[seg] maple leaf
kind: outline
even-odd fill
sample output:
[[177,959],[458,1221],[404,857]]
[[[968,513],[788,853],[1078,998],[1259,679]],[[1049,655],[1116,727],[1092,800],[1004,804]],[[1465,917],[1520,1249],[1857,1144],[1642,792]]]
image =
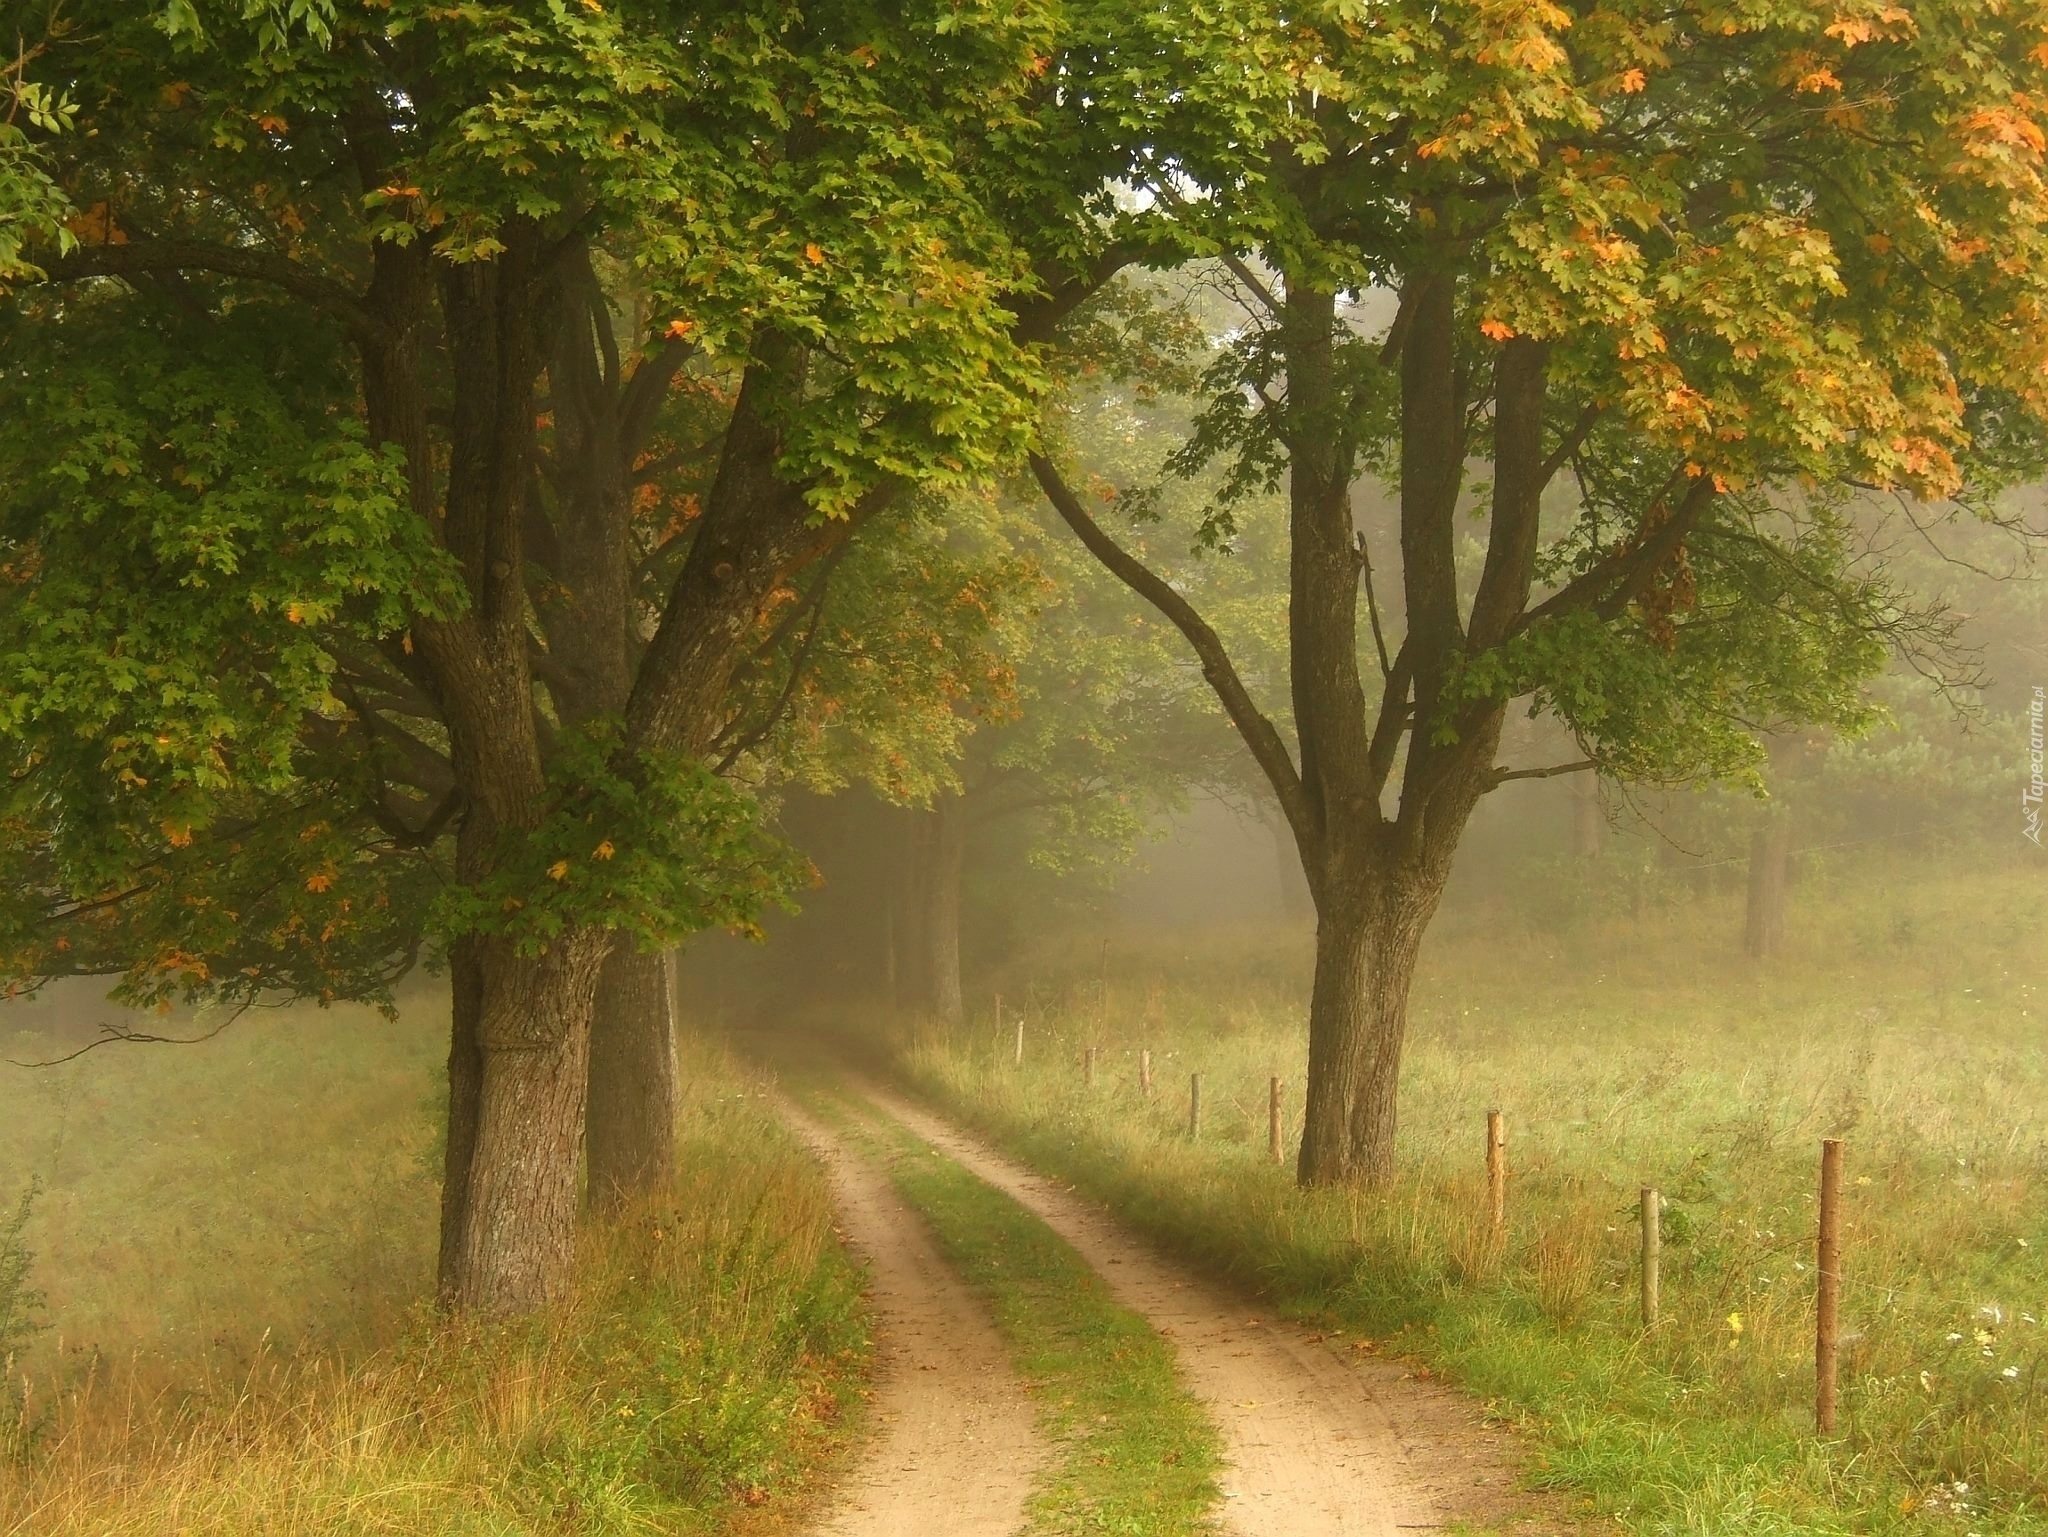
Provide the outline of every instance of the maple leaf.
[[1619,88],[1623,93],[1630,94],[1638,93],[1645,89],[1647,81],[1646,72],[1640,68],[1630,68],[1619,77]]
[[1487,318],[1480,322],[1479,328],[1483,335],[1494,341],[1504,341],[1513,337],[1515,333],[1512,327],[1497,319]]
[[823,263],[825,259],[825,254],[822,248],[816,243],[807,243],[804,248],[805,257],[811,264],[818,265]]
[[327,871],[321,871],[307,877],[305,884],[307,891],[315,893],[323,893],[330,889],[334,882],[334,873]]
[[570,868],[569,860],[561,859],[550,865],[547,870],[548,877],[557,881],[564,879]]
[[614,857],[616,850],[613,843],[608,839],[601,842],[593,851],[593,857],[599,860],[608,860]]
[[696,328],[696,322],[686,318],[677,318],[669,322],[664,333],[672,339],[681,340],[686,339]]

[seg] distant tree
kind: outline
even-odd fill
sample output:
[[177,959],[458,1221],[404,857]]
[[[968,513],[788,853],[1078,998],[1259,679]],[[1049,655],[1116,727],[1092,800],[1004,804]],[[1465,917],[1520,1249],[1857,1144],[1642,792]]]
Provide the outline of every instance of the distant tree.
[[[1229,65],[1250,110],[1268,107],[1261,167],[1204,144],[1165,147],[1142,183],[1230,262],[1249,314],[1216,358],[1210,405],[1174,468],[1227,470],[1204,533],[1227,536],[1234,497],[1285,483],[1291,511],[1290,745],[1195,606],[1118,542],[1049,456],[1033,460],[1046,494],[1095,555],[1182,629],[1288,818],[1319,913],[1302,1181],[1385,1181],[1392,1173],[1400,1055],[1416,955],[1478,798],[1508,780],[1579,770],[1653,784],[1756,773],[1761,732],[1802,721],[1853,732],[1872,718],[1863,690],[1891,644],[1938,652],[1945,637],[1882,566],[1859,562],[1844,499],[1858,486],[1970,500],[2031,464],[2045,409],[2048,189],[2036,103],[2048,97],[2035,12],[1789,4],[1621,8],[1543,4],[1261,11],[1251,6],[1236,32],[1264,45],[1263,71]],[[1578,758],[1550,764],[1495,761],[1505,714],[1516,699],[1556,714],[1578,739]],[[1361,535],[1352,487],[1371,474],[1398,492],[1396,549]],[[1477,579],[1459,583],[1459,548],[1470,516],[1483,518]],[[1190,26],[1187,67],[1199,73],[1225,45]]]

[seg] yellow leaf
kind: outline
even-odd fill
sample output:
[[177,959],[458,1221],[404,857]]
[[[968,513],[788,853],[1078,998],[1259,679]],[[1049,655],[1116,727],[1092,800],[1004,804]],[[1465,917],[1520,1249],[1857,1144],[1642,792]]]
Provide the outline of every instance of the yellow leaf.
[[815,243],[807,243],[804,249],[806,258],[809,262],[815,265],[824,263],[825,254],[821,247]]
[[557,861],[548,867],[547,873],[551,879],[559,881],[565,877],[570,867],[568,860],[564,859]]
[[308,891],[316,893],[323,893],[331,887],[334,881],[333,873],[323,871],[315,873],[306,879],[305,886]]
[[593,857],[599,860],[608,860],[612,858],[616,851],[613,843],[608,839],[600,843],[593,852]]
[[1629,94],[1638,93],[1645,89],[1647,78],[1645,71],[1639,68],[1631,68],[1623,73],[1619,82],[1621,91]]

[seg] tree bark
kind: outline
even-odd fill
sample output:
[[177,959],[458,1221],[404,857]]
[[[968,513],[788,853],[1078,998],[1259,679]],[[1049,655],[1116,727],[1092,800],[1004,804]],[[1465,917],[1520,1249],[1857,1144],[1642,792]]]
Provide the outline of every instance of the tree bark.
[[1384,1184],[1394,1176],[1399,1077],[1410,993],[1423,935],[1442,891],[1441,881],[1429,875],[1405,876],[1386,871],[1369,882],[1330,892],[1318,921],[1315,971],[1310,1004],[1308,1098],[1297,1172],[1301,1185]]
[[615,942],[600,977],[592,1019],[586,1130],[587,1191],[593,1204],[607,1206],[666,1187],[673,1177],[679,1082],[667,956],[641,952],[628,939]]
[[1790,822],[1781,808],[1771,808],[1765,824],[1752,832],[1749,857],[1745,938],[1745,951],[1752,957],[1762,959],[1775,954],[1782,945],[1785,921],[1787,878],[1791,840]]
[[561,1299],[572,1279],[580,1188],[579,1169],[587,1087],[589,1025],[599,976],[611,940],[600,930],[578,930],[557,940],[542,957],[520,957],[504,941],[487,941],[477,1033],[481,1064],[475,1139],[455,1231],[443,1238],[455,1250],[443,1293],[446,1303],[465,1313],[496,1314],[532,1311]]
[[447,1068],[448,1099],[437,1272],[439,1293],[446,1299],[454,1291],[459,1264],[459,1240],[477,1134],[483,1063],[478,1034],[482,1006],[483,976],[479,941],[464,937],[450,946],[451,1040]]

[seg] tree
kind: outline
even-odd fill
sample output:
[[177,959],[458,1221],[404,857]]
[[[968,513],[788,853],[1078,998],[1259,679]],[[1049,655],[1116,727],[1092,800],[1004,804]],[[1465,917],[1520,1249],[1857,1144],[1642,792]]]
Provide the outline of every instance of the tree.
[[[1231,497],[1285,482],[1291,520],[1291,745],[1240,678],[1228,651],[1191,603],[1118,544],[1044,453],[1033,464],[1049,499],[1098,558],[1182,629],[1288,819],[1318,910],[1302,1181],[1384,1181],[1392,1173],[1399,1061],[1415,958],[1473,806],[1503,781],[1595,767],[1614,781],[1666,782],[1754,773],[1760,731],[1802,720],[1854,731],[1871,716],[1860,689],[1892,643],[1938,651],[1942,637],[1877,563],[1859,562],[1842,501],[1857,486],[1891,487],[1930,501],[1980,494],[2030,461],[2044,411],[2041,241],[2048,218],[2037,13],[1826,5],[1601,7],[1542,4],[1271,13],[1261,33],[1271,64],[1246,93],[1269,110],[1258,170],[1192,146],[1161,151],[1145,188],[1203,234],[1233,271],[1251,316],[1215,361],[1210,405],[1175,468],[1227,467],[1206,531],[1228,533]],[[1495,761],[1507,707],[1524,698],[1571,728],[1583,757],[1554,765]],[[1372,474],[1398,493],[1395,550],[1360,534],[1352,487]],[[1468,586],[1458,580],[1461,513],[1483,517],[1483,559]]]
[[[49,278],[18,295],[1,372],[17,458],[5,464],[17,669],[6,703],[15,839],[38,856],[16,928],[44,935],[141,902],[183,987],[244,995],[300,976],[352,933],[351,962],[386,964],[400,937],[356,928],[387,872],[425,870],[455,998],[441,1286],[451,1304],[488,1311],[534,1306],[560,1293],[570,1265],[594,998],[620,941],[655,947],[708,922],[746,922],[792,873],[712,764],[737,675],[763,643],[778,596],[910,487],[970,483],[1015,452],[1038,381],[1030,343],[1121,261],[1102,256],[1114,229],[1084,216],[1104,181],[1102,140],[1037,127],[1050,31],[1039,10],[752,8],[172,4],[159,11],[86,3],[48,62],[91,126],[42,150],[81,227],[76,250],[31,251]],[[622,552],[622,485],[649,474],[650,419],[710,403],[711,435],[676,446],[700,489],[689,517]],[[226,969],[248,946],[246,899],[272,903],[282,966]],[[153,357],[179,381],[154,395],[108,402],[112,382]],[[80,438],[66,400],[89,394],[120,419]],[[78,580],[124,596],[83,636]],[[204,866],[200,907],[175,894],[186,850]],[[57,571],[43,552],[64,531],[82,564]],[[271,520],[277,507],[312,524],[295,537]],[[166,614],[151,605],[187,573]]]

